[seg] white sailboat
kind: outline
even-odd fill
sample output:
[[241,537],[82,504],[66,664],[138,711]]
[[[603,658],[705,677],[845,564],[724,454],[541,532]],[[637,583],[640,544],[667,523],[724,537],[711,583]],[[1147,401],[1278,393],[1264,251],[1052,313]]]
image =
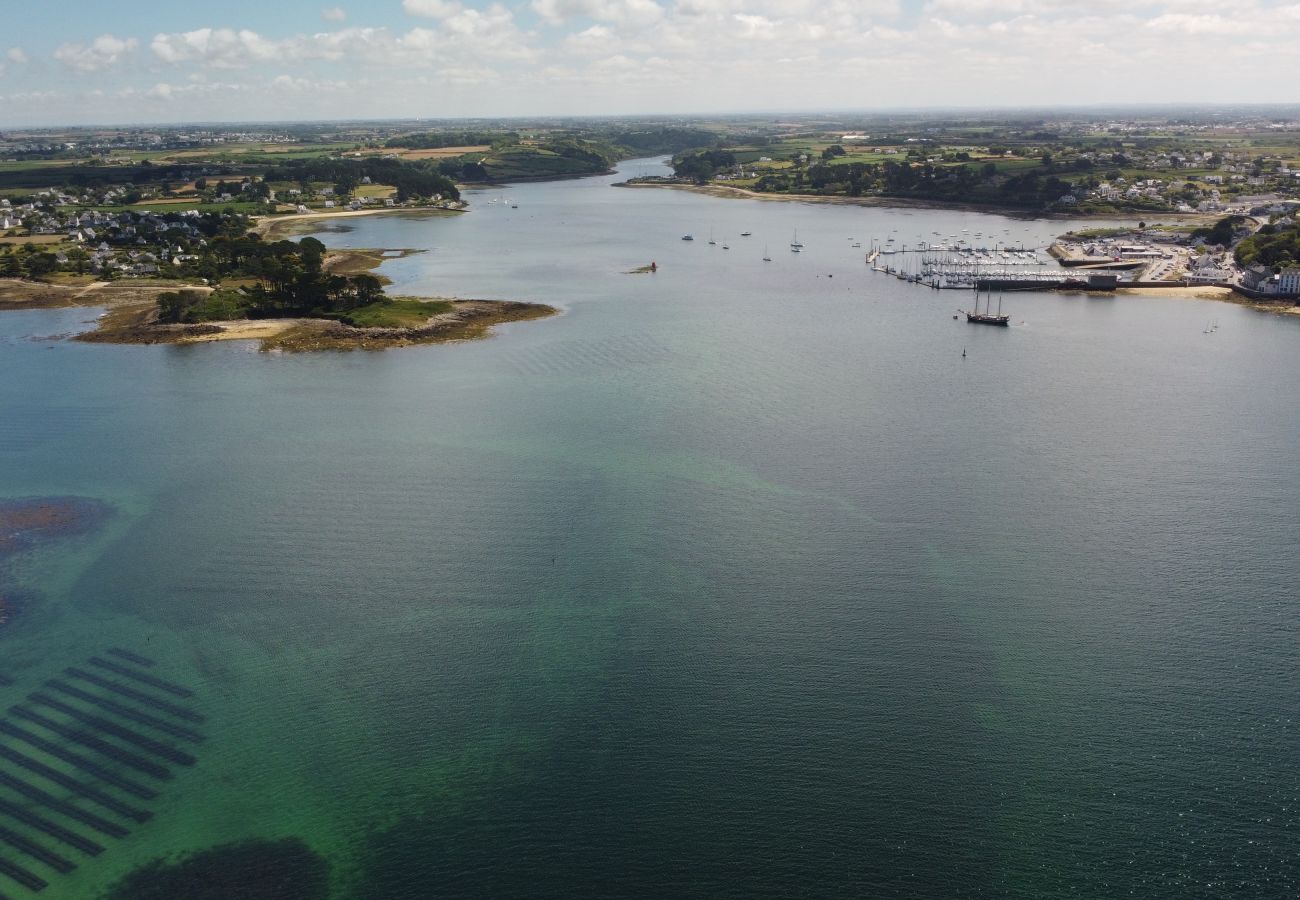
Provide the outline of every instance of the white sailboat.
[[790,245],[793,250],[797,251],[803,248],[803,244],[798,241],[797,228],[795,228],[793,234],[792,241]]
[[769,253],[767,245],[765,244],[763,257],[762,258],[764,262],[771,262],[772,260]]

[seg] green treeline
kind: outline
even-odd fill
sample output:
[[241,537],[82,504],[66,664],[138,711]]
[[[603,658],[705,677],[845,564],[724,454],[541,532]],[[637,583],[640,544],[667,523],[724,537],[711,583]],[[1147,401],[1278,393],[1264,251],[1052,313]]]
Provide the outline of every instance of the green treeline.
[[295,182],[305,185],[315,182],[330,182],[342,194],[350,193],[368,177],[374,183],[394,186],[399,202],[417,198],[431,198],[438,195],[445,199],[459,199],[459,192],[454,182],[435,165],[424,161],[406,161],[379,157],[361,158],[322,158],[289,160],[267,170],[264,180],[270,182]]
[[511,145],[495,148],[489,152],[472,153],[439,161],[438,168],[446,176],[465,181],[502,181],[516,179],[558,177],[597,174],[608,171],[625,152],[604,142],[565,138],[536,143]]
[[1205,243],[1227,247],[1232,245],[1239,235],[1245,228],[1247,220],[1245,216],[1239,215],[1231,215],[1221,219],[1212,226],[1197,228],[1191,232],[1191,238],[1196,239],[1204,239]]
[[311,317],[344,318],[346,313],[386,300],[382,283],[377,277],[364,273],[350,276],[331,274],[323,269],[325,245],[310,236],[297,242],[287,241],[265,242],[252,233],[235,237],[223,236],[211,241],[205,255],[210,267],[219,277],[256,279],[256,283],[236,291],[220,290],[207,294],[196,291],[165,292],[158,299],[159,321],[165,323],[195,323],[205,321],[247,318]]
[[[845,151],[833,145],[816,161],[762,174],[752,186],[758,192],[851,196],[885,196],[1009,207],[1042,208],[1059,204],[1063,198],[1074,194],[1074,185],[1054,173],[1059,170],[1046,160],[1036,167],[1013,173],[1001,170],[994,163],[945,165],[928,162],[889,161],[879,162],[834,162]],[[673,162],[675,175],[702,183],[738,168],[735,155],[726,150],[701,150],[678,155]]]
[[705,183],[720,171],[734,167],[737,161],[735,154],[729,151],[717,149],[709,149],[682,154],[674,158],[672,164],[677,177],[690,178],[701,184]]
[[1265,225],[1256,233],[1243,239],[1236,247],[1235,254],[1238,263],[1244,266],[1255,264],[1261,264],[1271,268],[1289,268],[1300,264],[1300,223],[1287,226]]
[[675,154],[689,149],[714,147],[721,139],[721,135],[716,132],[704,129],[687,127],[663,127],[654,129],[631,130],[612,129],[605,132],[597,132],[595,136],[611,145],[628,149],[632,156],[660,153]]
[[675,153],[690,148],[714,146],[720,138],[716,132],[698,128],[666,126],[640,129],[610,128],[557,132],[535,139],[525,139],[515,132],[437,132],[409,135],[388,140],[387,147],[418,149],[489,144],[490,148],[440,160],[435,164],[439,172],[453,179],[474,182],[587,175],[607,172],[621,159],[658,153]]
[[[554,133],[540,137],[530,145],[542,148],[559,141],[581,141],[602,144],[623,156],[659,153],[675,153],[688,149],[714,146],[720,139],[719,133],[701,128],[681,126],[665,126],[654,128],[597,128]],[[388,148],[421,149],[487,145],[495,149],[505,149],[512,146],[526,146],[522,135],[514,131],[423,132],[391,138],[383,145]]]
[[411,134],[390,139],[383,145],[388,148],[423,149],[434,149],[517,143],[520,136],[514,131],[464,131],[462,132],[427,132]]

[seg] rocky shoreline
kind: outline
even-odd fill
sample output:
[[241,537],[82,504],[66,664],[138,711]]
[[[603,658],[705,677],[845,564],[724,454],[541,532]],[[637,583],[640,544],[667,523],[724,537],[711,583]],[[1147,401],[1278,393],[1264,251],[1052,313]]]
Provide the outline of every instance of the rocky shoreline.
[[[497,325],[550,317],[559,311],[550,306],[516,301],[446,298],[401,298],[439,304],[424,324],[407,328],[381,327],[356,327],[328,318],[251,319],[190,324],[158,323],[157,296],[164,291],[187,290],[211,291],[211,287],[170,282],[102,282],[72,286],[2,278],[0,282],[0,310],[94,307],[105,308],[95,329],[71,336],[79,342],[106,344],[190,344],[224,340],[259,340],[262,349],[295,352],[362,349],[369,350],[483,338]],[[418,252],[413,250],[331,249],[324,267],[336,274],[355,274],[373,270],[386,260]]]
[[559,312],[551,306],[513,301],[471,300],[453,299],[450,310],[432,315],[425,325],[408,328],[378,327],[355,327],[335,320],[306,318],[250,320],[182,325],[157,323],[154,307],[132,307],[111,311],[102,317],[98,329],[74,336],[75,340],[88,343],[123,344],[192,344],[226,340],[259,340],[263,351],[304,352],[326,350],[375,350],[483,338],[497,325],[548,317]]

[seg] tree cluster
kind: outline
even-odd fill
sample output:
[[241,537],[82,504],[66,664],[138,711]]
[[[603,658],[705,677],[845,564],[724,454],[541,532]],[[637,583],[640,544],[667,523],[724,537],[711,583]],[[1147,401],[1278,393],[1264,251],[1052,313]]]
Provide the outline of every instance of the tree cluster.
[[979,167],[963,165],[946,166],[929,163],[909,163],[890,160],[883,163],[815,163],[805,169],[795,168],[763,175],[754,187],[760,191],[856,196],[874,194],[962,202],[978,202],[1004,206],[1040,208],[1052,205],[1074,190],[1071,184],[1053,175],[1031,171],[1016,175],[1003,175],[992,162]]
[[636,155],[663,153],[677,153],[694,148],[707,148],[716,146],[720,139],[720,134],[709,130],[687,127],[663,127],[654,129],[634,130],[613,129],[600,135],[608,143],[622,147]]
[[450,147],[464,147],[484,145],[506,145],[518,142],[519,136],[517,132],[507,131],[451,131],[447,132],[425,132],[396,137],[387,141],[384,146],[388,148],[429,149],[438,149]]
[[734,152],[718,149],[710,149],[681,154],[673,159],[672,166],[677,177],[690,178],[701,184],[713,177],[717,171],[734,167],[737,161]]
[[1261,264],[1274,269],[1296,267],[1300,262],[1300,225],[1292,225],[1287,227],[1273,228],[1270,233],[1266,233],[1267,228],[1242,240],[1235,249],[1235,256],[1238,263],[1244,266],[1255,264]]
[[220,278],[253,278],[257,282],[236,292],[217,292],[217,308],[210,298],[200,292],[174,292],[162,295],[158,301],[159,321],[166,323],[187,323],[220,318],[272,318],[301,316],[334,317],[385,298],[382,283],[375,276],[365,273],[350,276],[333,274],[323,268],[326,246],[310,236],[297,242],[287,241],[265,242],[252,233],[234,237],[218,237],[209,244],[203,260],[203,269]]
[[454,182],[436,166],[424,161],[408,161],[378,157],[359,159],[323,158],[288,160],[268,170],[264,180],[270,182],[295,182],[305,185],[315,182],[327,182],[335,186],[340,194],[350,193],[368,176],[373,183],[395,186],[399,202],[417,198],[429,198],[439,194],[442,198],[459,199],[459,192]]
[[1195,229],[1191,235],[1193,239],[1203,239],[1206,243],[1227,247],[1232,245],[1239,231],[1245,227],[1246,217],[1239,215],[1232,215],[1222,218],[1210,227],[1203,227]]

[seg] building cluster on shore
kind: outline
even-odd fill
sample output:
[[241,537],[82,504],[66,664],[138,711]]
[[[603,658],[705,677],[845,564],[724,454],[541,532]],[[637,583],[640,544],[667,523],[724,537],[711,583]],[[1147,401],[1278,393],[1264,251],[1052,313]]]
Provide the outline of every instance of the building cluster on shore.
[[[87,210],[65,214],[36,213],[31,226],[31,234],[40,236],[61,235],[63,239],[54,244],[44,243],[32,247],[36,256],[47,256],[50,269],[132,276],[153,276],[162,274],[164,265],[176,269],[196,260],[223,218],[220,214],[192,210],[164,213],[107,212]],[[0,224],[6,218],[0,207]]]
[[1300,299],[1300,268],[1283,268],[1279,272],[1261,265],[1252,265],[1243,271],[1237,284],[1238,288],[1248,296],[1260,299]]

